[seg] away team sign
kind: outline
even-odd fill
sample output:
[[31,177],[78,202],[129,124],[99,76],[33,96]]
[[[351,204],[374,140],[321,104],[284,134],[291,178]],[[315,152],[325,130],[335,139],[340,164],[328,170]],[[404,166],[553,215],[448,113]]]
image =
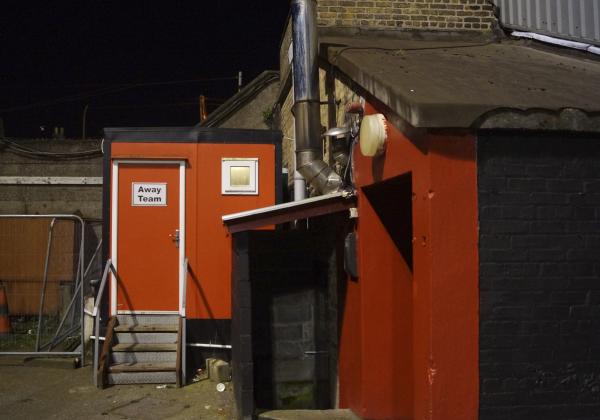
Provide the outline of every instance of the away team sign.
[[132,185],[132,206],[167,206],[167,183],[138,183],[134,182]]

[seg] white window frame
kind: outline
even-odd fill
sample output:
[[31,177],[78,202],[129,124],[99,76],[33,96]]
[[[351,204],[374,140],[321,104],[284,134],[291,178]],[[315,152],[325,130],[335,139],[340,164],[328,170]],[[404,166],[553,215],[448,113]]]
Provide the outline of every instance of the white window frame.
[[[259,182],[258,178],[259,160],[258,158],[222,158],[221,171],[222,169],[221,186],[221,191],[222,195],[259,195]],[[230,172],[230,168],[236,166],[246,166],[250,168],[250,185],[246,186],[240,185],[231,185]]]

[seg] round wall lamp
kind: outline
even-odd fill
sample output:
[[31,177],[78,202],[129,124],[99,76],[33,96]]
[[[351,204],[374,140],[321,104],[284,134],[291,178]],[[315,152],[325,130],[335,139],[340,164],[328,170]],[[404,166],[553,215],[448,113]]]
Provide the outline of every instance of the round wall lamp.
[[372,114],[363,117],[360,127],[359,137],[360,137],[359,141],[361,153],[365,156],[372,157],[380,155],[385,152],[387,137],[387,121],[383,114]]

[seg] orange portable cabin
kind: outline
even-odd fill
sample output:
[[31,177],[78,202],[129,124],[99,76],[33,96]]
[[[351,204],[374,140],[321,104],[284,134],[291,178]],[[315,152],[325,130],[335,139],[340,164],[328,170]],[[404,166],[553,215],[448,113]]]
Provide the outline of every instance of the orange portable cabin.
[[188,353],[188,369],[202,359],[202,349],[213,353],[215,347],[226,348],[230,343],[231,297],[231,250],[230,237],[221,220],[221,215],[275,204],[280,201],[281,183],[281,133],[276,131],[202,128],[106,128],[104,143],[104,233],[104,260],[110,259],[117,273],[111,275],[106,295],[106,307],[110,317],[148,318],[166,315],[187,317],[186,339],[197,351]]

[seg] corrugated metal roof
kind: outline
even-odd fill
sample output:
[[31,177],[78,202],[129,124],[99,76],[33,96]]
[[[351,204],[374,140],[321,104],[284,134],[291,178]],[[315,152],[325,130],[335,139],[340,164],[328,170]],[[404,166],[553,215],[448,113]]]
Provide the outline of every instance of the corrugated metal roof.
[[551,36],[579,41],[596,45],[600,45],[600,0],[493,0],[494,4],[500,8],[500,20],[503,26],[510,28],[545,34]]

